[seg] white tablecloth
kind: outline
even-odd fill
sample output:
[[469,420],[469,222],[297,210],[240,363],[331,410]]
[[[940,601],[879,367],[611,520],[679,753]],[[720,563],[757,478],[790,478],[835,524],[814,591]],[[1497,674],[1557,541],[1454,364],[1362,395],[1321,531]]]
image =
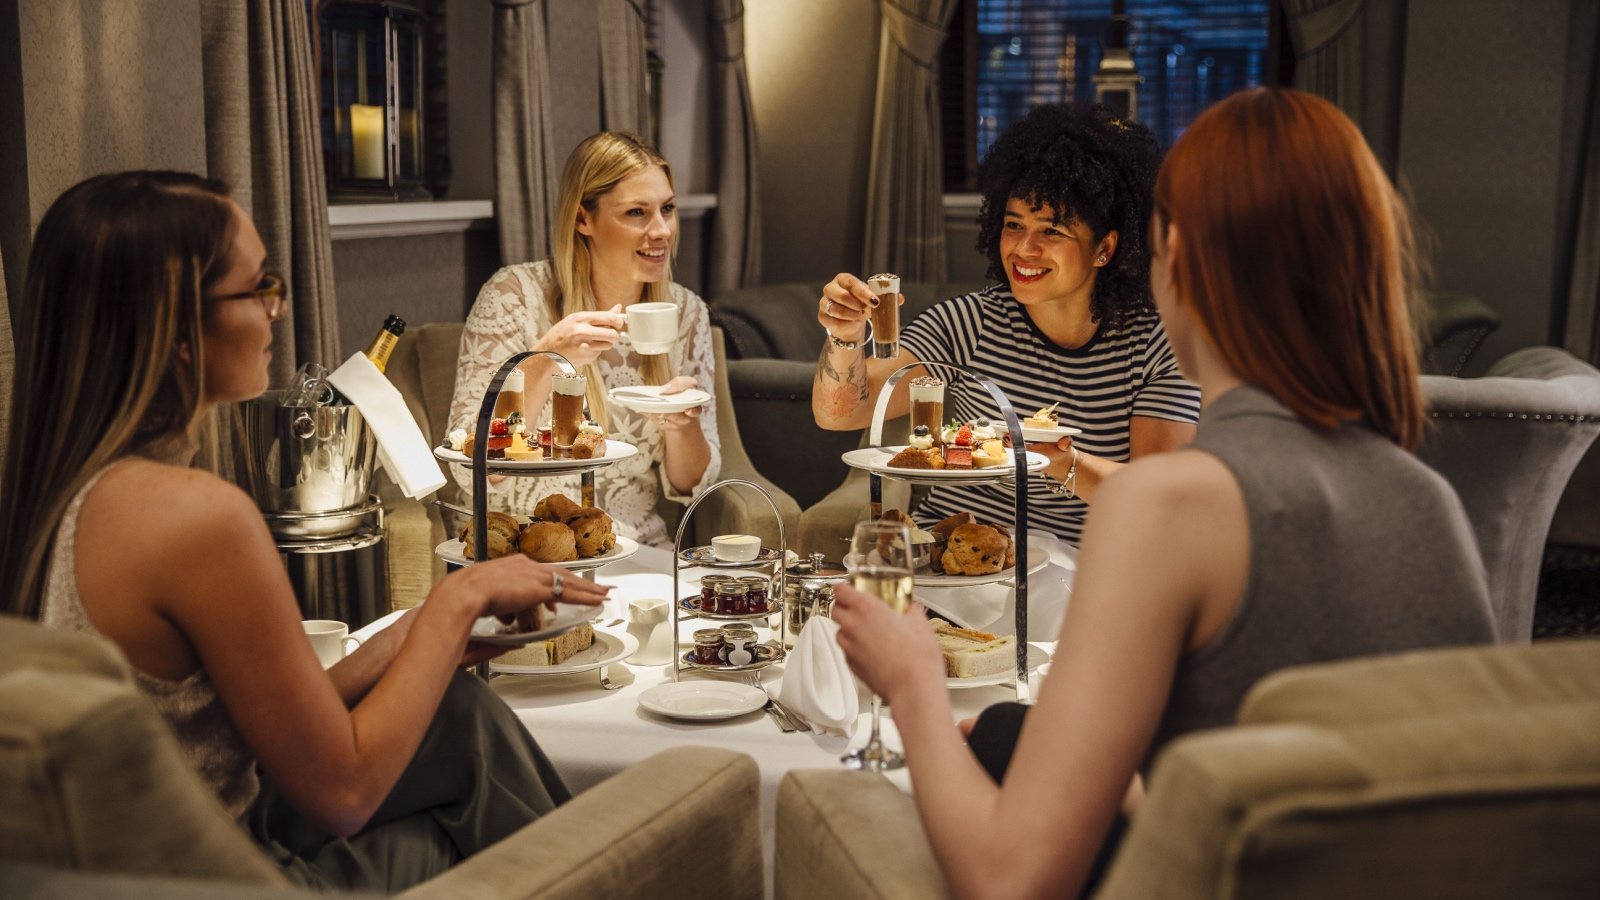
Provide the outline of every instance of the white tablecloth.
[[[863,690],[860,719],[851,739],[800,732],[784,734],[764,712],[756,711],[731,720],[695,722],[667,719],[639,708],[639,693],[672,678],[671,666],[638,667],[612,664],[607,673],[613,682],[632,678],[632,683],[611,692],[601,688],[597,672],[555,676],[499,675],[491,683],[537,739],[574,794],[657,752],[682,745],[706,745],[737,750],[753,757],[761,768],[764,847],[769,868],[772,856],[776,793],[783,774],[794,768],[839,768],[841,755],[866,743],[870,729],[870,696]],[[598,569],[596,580],[618,586],[596,626],[605,631],[625,632],[628,600],[649,597],[673,598],[692,590],[673,591],[671,554],[660,549],[643,546],[633,558]],[[971,717],[993,703],[1016,699],[1014,686],[1008,684],[952,690],[956,718]],[[1030,581],[1030,590],[1050,597],[1051,611],[1036,610],[1034,620],[1059,619],[1068,586],[1042,591]],[[1074,548],[1056,544],[1051,554],[1056,579],[1064,569],[1068,582],[1075,563]],[[776,695],[784,672],[781,661],[761,671],[768,691]],[[899,748],[890,710],[886,709],[882,726],[886,744]],[[1034,627],[1030,636],[1047,653],[1054,647],[1054,625],[1046,636]],[[688,619],[679,624],[682,635],[704,625],[703,620]],[[902,789],[909,789],[909,778],[903,769],[889,775]],[[386,623],[382,619],[362,631],[373,631]],[[719,677],[685,672],[683,678]],[[998,620],[990,630],[1009,632]],[[959,603],[960,593],[948,595]]]

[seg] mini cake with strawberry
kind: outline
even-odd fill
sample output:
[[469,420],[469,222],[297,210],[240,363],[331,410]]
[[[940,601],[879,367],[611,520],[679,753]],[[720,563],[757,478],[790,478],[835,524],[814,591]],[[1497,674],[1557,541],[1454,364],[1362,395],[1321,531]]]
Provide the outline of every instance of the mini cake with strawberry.
[[[523,461],[540,458],[542,454],[536,444],[529,441],[522,414],[514,412],[505,418],[491,418],[485,453],[486,459],[495,460],[511,459]],[[475,436],[465,434],[458,450],[470,457],[475,450]]]

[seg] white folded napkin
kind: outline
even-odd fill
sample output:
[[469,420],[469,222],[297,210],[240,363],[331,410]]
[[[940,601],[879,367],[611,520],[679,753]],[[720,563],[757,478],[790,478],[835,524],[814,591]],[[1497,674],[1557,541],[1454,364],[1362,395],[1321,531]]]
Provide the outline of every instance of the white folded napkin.
[[801,631],[788,657],[780,691],[780,701],[820,731],[850,736],[854,728],[861,709],[855,681],[837,639],[838,625],[828,618],[813,614]]
[[445,485],[446,479],[433,455],[429,442],[422,434],[398,390],[364,354],[357,352],[329,376],[328,381],[356,406],[372,430],[378,442],[378,460],[408,498],[423,498]]

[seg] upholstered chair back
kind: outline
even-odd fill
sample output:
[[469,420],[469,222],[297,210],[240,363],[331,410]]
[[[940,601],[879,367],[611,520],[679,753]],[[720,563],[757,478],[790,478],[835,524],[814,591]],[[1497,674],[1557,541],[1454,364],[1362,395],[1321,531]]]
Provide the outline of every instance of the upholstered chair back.
[[1536,595],[1543,549],[1555,510],[1572,471],[1600,431],[1600,371],[1554,347],[1534,347],[1514,352],[1493,364],[1483,378],[1423,377],[1431,420],[1418,455],[1452,482],[1467,511],[1483,557],[1500,639],[1525,641],[1531,639]]

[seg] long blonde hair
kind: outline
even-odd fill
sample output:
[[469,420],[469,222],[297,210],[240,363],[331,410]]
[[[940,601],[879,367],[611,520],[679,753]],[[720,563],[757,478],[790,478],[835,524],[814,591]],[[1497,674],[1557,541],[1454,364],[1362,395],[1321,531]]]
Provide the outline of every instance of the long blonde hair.
[[[14,306],[17,342],[12,423],[0,497],[0,606],[33,619],[39,615],[49,560],[66,507],[96,473],[124,455],[191,434],[202,418],[199,405],[203,390],[202,299],[224,274],[235,228],[227,187],[221,182],[178,172],[138,171],[95,176],[69,189],[51,205],[38,227],[28,262],[22,302]],[[179,347],[187,345],[189,359],[182,360]]]
[[[547,312],[552,323],[578,311],[592,311],[599,308],[592,286],[592,253],[588,239],[577,231],[579,208],[594,213],[599,197],[612,191],[620,182],[645,166],[659,166],[672,185],[671,169],[666,160],[639,136],[625,132],[601,132],[583,140],[567,159],[561,178],[554,220],[552,267],[557,290],[546,298]],[[609,431],[605,402],[605,389],[596,363],[583,367],[587,382],[589,412],[596,422]],[[661,281],[647,283],[641,300],[670,302],[671,262],[677,252],[678,230],[674,229],[666,270]],[[647,384],[661,385],[673,376],[668,355],[641,356],[642,376]]]

